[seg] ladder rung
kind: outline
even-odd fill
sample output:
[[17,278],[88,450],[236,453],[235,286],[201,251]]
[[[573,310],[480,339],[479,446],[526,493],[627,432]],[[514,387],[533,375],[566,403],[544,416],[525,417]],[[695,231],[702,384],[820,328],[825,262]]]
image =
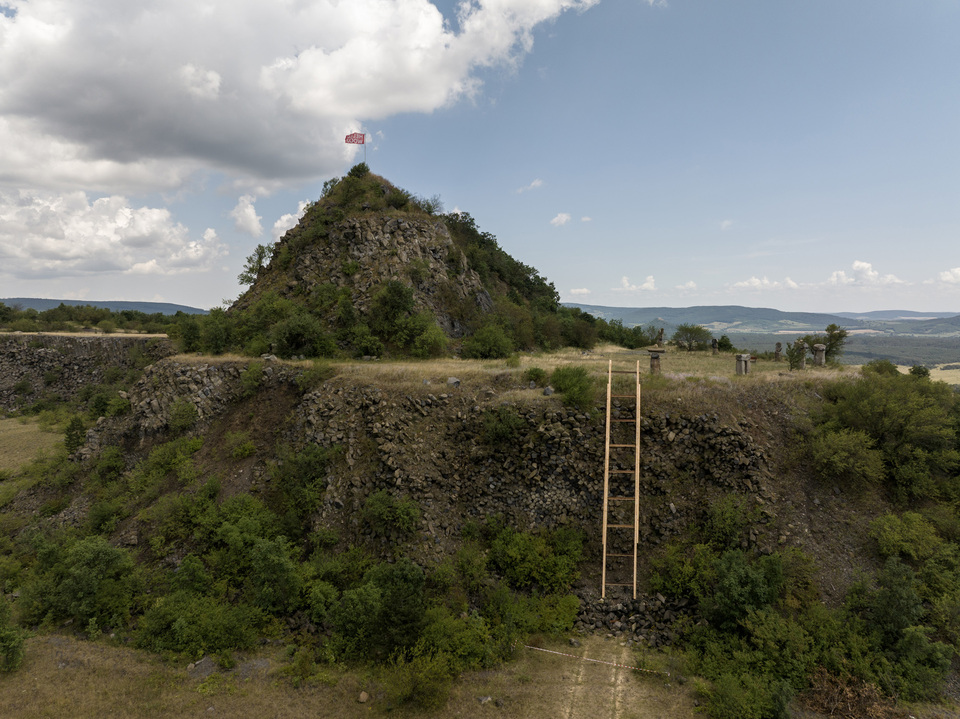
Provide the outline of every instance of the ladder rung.
[[632,554],[615,554],[609,553],[605,556],[609,557],[628,558],[632,558],[635,556]]
[[608,523],[607,528],[628,528],[633,529],[635,525],[631,524],[609,524]]
[[611,474],[633,474],[635,470],[609,470],[610,475]]
[[632,419],[611,419],[611,422],[620,423],[636,423],[636,419],[634,418]]
[[635,399],[637,395],[633,394],[626,395],[620,394],[613,394],[612,393],[611,398],[626,398]]
[[635,585],[632,583],[624,583],[604,582],[605,586],[627,586],[632,587]]
[[609,496],[608,499],[610,501],[634,501],[635,497],[629,496]]
[[610,371],[614,374],[628,374],[635,375],[638,373],[634,370],[612,370]]

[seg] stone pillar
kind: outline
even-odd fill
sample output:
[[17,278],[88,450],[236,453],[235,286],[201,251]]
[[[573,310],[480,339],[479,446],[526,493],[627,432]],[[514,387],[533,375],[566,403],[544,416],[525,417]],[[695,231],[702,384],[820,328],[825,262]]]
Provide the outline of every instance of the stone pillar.
[[820,367],[825,366],[825,357],[826,345],[822,344],[813,344],[814,356],[814,365]]
[[656,338],[656,342],[655,343],[657,347],[663,347],[663,340],[664,328],[660,328],[660,329]]
[[775,347],[774,362],[778,362],[782,361],[782,343],[777,342]]
[[712,355],[718,355],[719,351],[718,346],[718,341],[716,338],[712,338],[711,343],[712,351]]
[[650,355],[650,373],[653,375],[659,375],[661,371],[660,353],[652,352]]
[[736,357],[736,375],[745,375],[749,373],[751,356],[750,354],[738,354]]
[[806,343],[802,340],[798,339],[794,344],[795,348],[799,350],[801,353],[800,361],[799,365],[799,369],[805,370],[806,366]]

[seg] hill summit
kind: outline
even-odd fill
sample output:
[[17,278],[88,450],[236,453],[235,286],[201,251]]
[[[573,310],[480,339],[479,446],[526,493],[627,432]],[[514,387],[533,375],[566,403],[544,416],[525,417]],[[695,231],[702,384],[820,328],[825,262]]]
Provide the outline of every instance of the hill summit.
[[[517,349],[558,346],[564,342],[564,324],[571,325],[580,313],[560,308],[556,289],[534,269],[510,257],[491,234],[480,231],[472,217],[464,213],[442,214],[439,198],[425,199],[397,187],[362,164],[351,169],[347,176],[326,182],[320,199],[307,207],[300,221],[271,248],[260,245],[249,258],[241,281],[252,285],[228,310],[242,324],[259,325],[261,342],[270,341],[270,350],[282,355],[336,354],[348,350],[365,355],[392,353],[437,356],[455,348],[471,356],[503,356]],[[566,323],[560,321],[561,315],[571,315]]]

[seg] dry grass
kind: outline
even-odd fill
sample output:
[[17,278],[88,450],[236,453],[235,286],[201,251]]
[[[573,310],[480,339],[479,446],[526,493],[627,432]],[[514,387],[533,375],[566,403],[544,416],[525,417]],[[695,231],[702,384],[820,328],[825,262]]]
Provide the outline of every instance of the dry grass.
[[54,450],[62,440],[62,435],[43,430],[35,420],[29,419],[0,419],[0,471],[12,472],[19,469],[42,453]]
[[[57,636],[42,636],[28,640],[26,662],[16,674],[0,675],[0,716],[7,718],[160,719],[187,717],[227,716],[237,719],[261,719],[265,717],[358,719],[385,713],[388,707],[383,688],[376,676],[360,671],[322,668],[322,681],[311,681],[295,690],[279,671],[285,662],[283,648],[274,647],[239,661],[234,670],[204,677],[182,665],[168,664],[151,655],[130,649]],[[565,656],[520,649],[516,660],[498,670],[473,673],[458,681],[446,706],[429,715],[438,719],[491,716],[500,719],[526,719],[561,716],[570,719],[691,719],[695,716],[691,690],[671,679]],[[559,641],[543,645],[550,649],[611,662],[636,664],[638,658],[629,648],[591,636],[577,649]],[[366,704],[357,702],[361,691],[367,691],[371,698]],[[391,713],[416,717],[419,712],[400,710]]]

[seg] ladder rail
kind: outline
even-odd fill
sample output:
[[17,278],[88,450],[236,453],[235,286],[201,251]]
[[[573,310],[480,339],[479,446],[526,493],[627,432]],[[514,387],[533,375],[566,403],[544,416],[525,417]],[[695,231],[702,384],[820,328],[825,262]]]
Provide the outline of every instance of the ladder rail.
[[[602,510],[602,564],[601,597],[605,597],[606,587],[611,586],[631,587],[633,598],[636,599],[639,544],[640,451],[641,413],[640,363],[638,359],[634,370],[614,370],[612,360],[608,360],[604,468],[603,505]],[[608,558],[633,559],[632,583],[614,582],[607,582],[607,568]],[[608,553],[608,535],[610,529],[633,529],[633,542],[632,553]],[[609,518],[609,504],[611,502],[634,501],[633,524],[610,523]],[[610,483],[611,475],[626,475],[633,474],[634,479],[633,496],[610,496]],[[611,449],[633,450],[634,457],[633,470],[611,469]],[[611,419],[613,399],[633,399],[635,403],[634,419]],[[611,443],[611,428],[614,423],[627,423],[634,422],[634,432],[633,445],[622,441]],[[635,378],[634,394],[613,394],[613,374],[632,374]]]

